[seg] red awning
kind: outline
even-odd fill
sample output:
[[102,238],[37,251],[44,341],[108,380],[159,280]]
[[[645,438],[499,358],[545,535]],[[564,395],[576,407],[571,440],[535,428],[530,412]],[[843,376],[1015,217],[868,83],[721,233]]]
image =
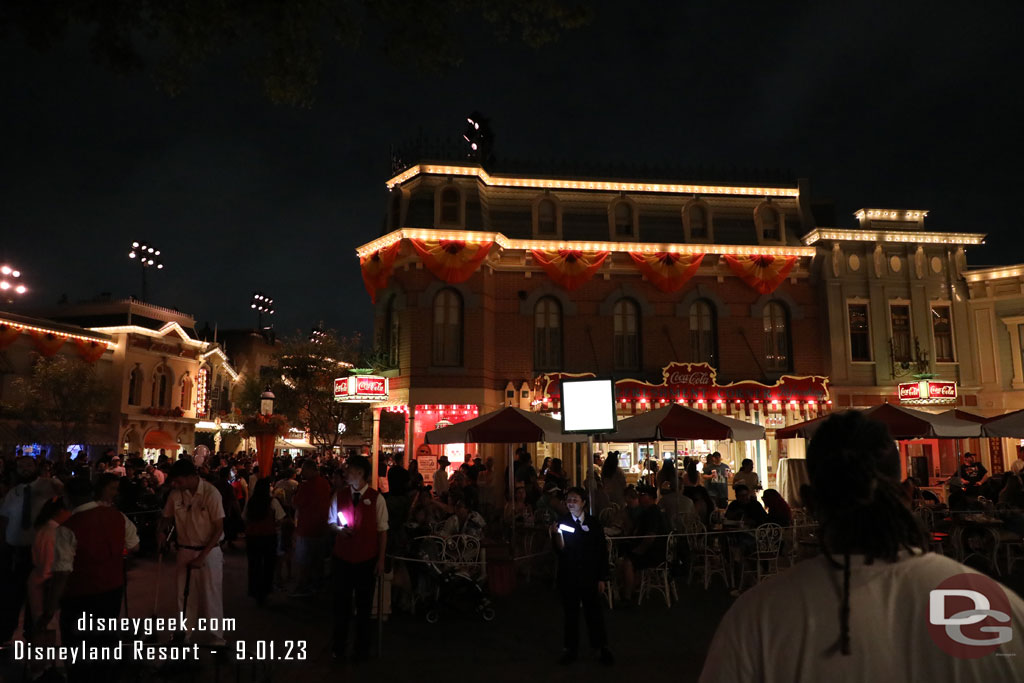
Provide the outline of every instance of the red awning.
[[470,420],[427,432],[425,439],[427,444],[466,443],[500,443],[539,442],[586,442],[586,435],[562,434],[560,422],[549,417],[512,407],[507,407]]
[[150,449],[161,449],[173,451],[177,451],[180,445],[171,435],[166,432],[158,430],[152,430],[145,435],[144,447]]

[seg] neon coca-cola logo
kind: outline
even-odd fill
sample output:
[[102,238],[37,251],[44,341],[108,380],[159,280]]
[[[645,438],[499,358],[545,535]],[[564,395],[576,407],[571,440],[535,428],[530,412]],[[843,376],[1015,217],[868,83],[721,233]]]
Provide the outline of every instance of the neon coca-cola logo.
[[918,384],[914,383],[915,384],[900,384],[898,390],[899,394],[899,398],[903,399],[914,398],[920,398],[920,388]]
[[711,374],[705,371],[681,372],[677,371],[670,374],[668,380],[668,384],[710,385],[712,382]]
[[356,391],[360,394],[381,394],[385,393],[385,383],[383,378],[358,378],[356,382]]
[[948,383],[929,383],[929,393],[930,397],[939,398],[956,398],[956,385],[951,382]]

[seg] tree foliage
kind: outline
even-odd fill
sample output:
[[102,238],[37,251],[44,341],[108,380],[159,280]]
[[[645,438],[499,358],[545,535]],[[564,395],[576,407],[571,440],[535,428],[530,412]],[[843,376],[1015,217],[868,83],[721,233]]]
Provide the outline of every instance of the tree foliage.
[[[334,401],[333,385],[334,379],[348,374],[348,363],[358,362],[361,357],[361,336],[357,333],[349,337],[339,337],[332,330],[314,342],[300,336],[284,340],[275,355],[275,377],[269,385],[275,396],[274,412],[285,416],[293,427],[309,429],[311,443],[330,448],[338,446],[345,435],[359,434],[367,404],[338,403]],[[267,383],[257,378],[250,378],[236,396],[236,404],[245,416],[258,412],[261,393],[267,389]],[[338,423],[346,424],[345,434],[339,434]]]
[[249,57],[244,67],[247,76],[261,86],[266,96],[275,103],[310,106],[325,62],[344,54],[334,46],[353,52],[366,42],[383,46],[383,53],[397,62],[413,64],[422,71],[436,71],[460,64],[468,38],[487,30],[498,40],[516,39],[535,48],[558,39],[562,33],[585,24],[592,14],[588,4],[579,0],[107,0],[99,3],[82,0],[7,0],[0,4],[0,32],[17,31],[33,47],[44,51],[63,41],[71,30],[90,32],[90,49],[95,60],[119,73],[149,71],[170,95],[185,89],[191,76],[218,55],[238,49]]
[[51,358],[40,358],[34,366],[30,376],[15,378],[15,393],[21,397],[17,408],[21,418],[19,427],[24,438],[41,443],[48,443],[57,446],[61,455],[65,454],[70,445],[89,442],[90,433],[99,423],[109,421],[111,393],[106,385],[97,378],[95,367],[76,358],[60,355]]

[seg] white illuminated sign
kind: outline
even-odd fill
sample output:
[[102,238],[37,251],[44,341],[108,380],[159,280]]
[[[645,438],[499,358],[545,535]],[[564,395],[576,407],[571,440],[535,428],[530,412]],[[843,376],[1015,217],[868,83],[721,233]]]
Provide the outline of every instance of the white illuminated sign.
[[614,382],[610,379],[586,379],[584,380],[562,380],[561,392],[562,424],[564,433],[600,433],[616,431]]

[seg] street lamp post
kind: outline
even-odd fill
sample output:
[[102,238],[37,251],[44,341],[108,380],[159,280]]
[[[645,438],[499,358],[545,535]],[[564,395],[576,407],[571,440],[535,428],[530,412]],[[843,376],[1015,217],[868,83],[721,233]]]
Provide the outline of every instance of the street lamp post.
[[21,282],[21,272],[5,264],[6,265],[0,266],[0,296],[7,304],[13,304],[17,297],[24,295],[27,291],[27,287]]
[[141,300],[145,302],[148,298],[147,291],[147,269],[154,267],[160,271],[165,267],[160,258],[161,251],[153,246],[145,242],[133,241],[130,251],[128,255],[130,259],[136,260],[140,263],[141,269],[142,289]]
[[262,315],[265,313],[272,316],[275,312],[273,305],[274,300],[263,292],[257,291],[253,293],[250,304],[251,308],[257,311],[258,316],[257,319],[258,323],[257,330],[261,332],[263,328],[262,323]]

